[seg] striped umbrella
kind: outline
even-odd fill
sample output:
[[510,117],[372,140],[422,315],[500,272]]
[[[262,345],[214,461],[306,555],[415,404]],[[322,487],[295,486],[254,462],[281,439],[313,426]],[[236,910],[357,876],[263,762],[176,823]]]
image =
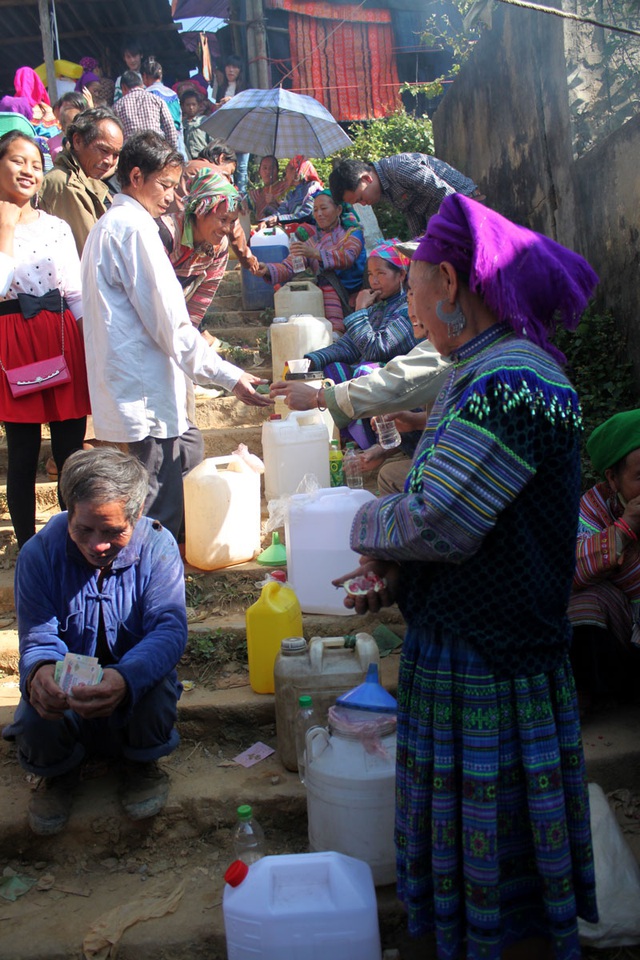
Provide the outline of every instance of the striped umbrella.
[[273,155],[279,158],[289,158],[299,154],[312,158],[324,158],[350,145],[351,140],[324,106],[312,97],[296,94],[280,88],[270,90],[250,89],[238,93],[202,123],[201,128],[216,139],[225,141],[238,152],[254,153],[260,156]]

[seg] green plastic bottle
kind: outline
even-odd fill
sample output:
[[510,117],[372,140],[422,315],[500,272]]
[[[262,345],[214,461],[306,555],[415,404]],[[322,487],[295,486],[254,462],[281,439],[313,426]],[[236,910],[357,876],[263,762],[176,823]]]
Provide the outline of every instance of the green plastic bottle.
[[337,487],[345,485],[343,466],[343,455],[338,440],[332,440],[329,453],[330,469],[330,487]]

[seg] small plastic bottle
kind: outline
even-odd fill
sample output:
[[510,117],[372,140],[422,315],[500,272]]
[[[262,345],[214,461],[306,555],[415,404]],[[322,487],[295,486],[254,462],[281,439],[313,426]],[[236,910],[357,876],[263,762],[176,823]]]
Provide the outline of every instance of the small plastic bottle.
[[295,736],[298,772],[301,781],[303,784],[305,780],[306,764],[306,736],[307,730],[319,724],[314,710],[311,696],[307,695],[299,696],[298,705],[300,706],[296,717]]
[[346,449],[343,460],[343,468],[345,481],[347,486],[352,489],[359,489],[363,488],[363,476],[360,461],[356,451],[354,442],[347,442]]
[[233,842],[234,856],[249,866],[254,863],[265,855],[265,844],[263,830],[253,817],[251,805],[242,805],[237,808],[238,822],[234,831]]
[[330,471],[330,487],[337,487],[345,485],[343,466],[343,455],[338,440],[332,440],[329,453]]

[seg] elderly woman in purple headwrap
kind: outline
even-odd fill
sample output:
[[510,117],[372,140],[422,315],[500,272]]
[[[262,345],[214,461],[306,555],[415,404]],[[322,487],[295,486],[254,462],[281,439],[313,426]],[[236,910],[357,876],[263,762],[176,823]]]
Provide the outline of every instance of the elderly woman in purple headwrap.
[[549,341],[557,322],[575,328],[598,279],[583,258],[544,237],[518,226],[471,199],[457,194],[445,198],[414,255],[409,278],[409,306],[438,350],[451,359],[451,369],[417,449],[404,492],[372,501],[361,508],[351,528],[351,546],[363,555],[361,569],[385,578],[380,591],[344,601],[359,612],[375,611],[397,599],[407,623],[399,678],[396,834],[399,895],[406,906],[412,935],[435,931],[438,957],[492,960],[520,957],[579,960],[577,916],[597,920],[588,797],[575,687],[568,656],[571,634],[567,611],[574,567],[579,498],[581,414],[577,395],[559,365],[563,358]]

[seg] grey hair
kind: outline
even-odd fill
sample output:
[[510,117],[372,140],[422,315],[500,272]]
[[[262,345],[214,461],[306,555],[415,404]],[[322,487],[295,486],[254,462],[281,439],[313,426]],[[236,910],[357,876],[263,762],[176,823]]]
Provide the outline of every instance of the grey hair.
[[108,107],[95,107],[81,111],[67,129],[66,136],[69,143],[73,146],[73,137],[78,133],[84,146],[88,146],[100,136],[100,123],[106,120],[113,122],[123,132],[122,122]]
[[71,517],[78,503],[103,504],[113,502],[122,502],[127,522],[135,524],[139,516],[148,492],[149,476],[143,465],[135,458],[113,447],[99,447],[88,451],[80,450],[69,456],[64,465],[60,480],[60,493]]

